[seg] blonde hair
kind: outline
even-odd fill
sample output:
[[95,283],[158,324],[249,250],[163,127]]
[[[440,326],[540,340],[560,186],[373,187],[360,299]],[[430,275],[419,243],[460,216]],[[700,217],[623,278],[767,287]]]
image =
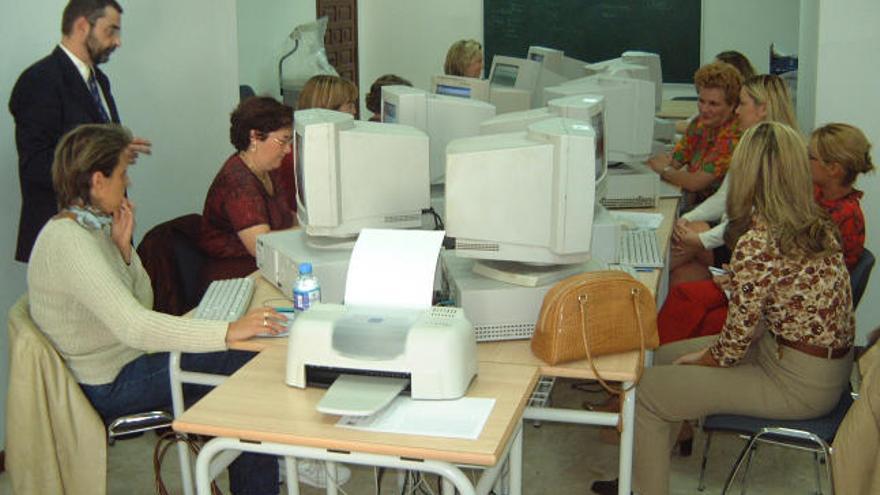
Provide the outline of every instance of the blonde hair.
[[762,219],[769,225],[769,233],[783,254],[798,253],[813,257],[824,256],[840,249],[837,239],[837,229],[826,212],[814,201],[811,170],[805,144],[800,134],[789,126],[781,123],[768,121],[760,123],[747,130],[734,150],[730,172],[730,188],[727,200],[727,210],[730,220],[725,236],[728,245],[734,247],[740,236],[750,229],[754,216]]
[[297,110],[317,108],[336,110],[347,103],[357,104],[358,96],[358,89],[356,85],[347,79],[332,75],[315,75],[307,81],[298,98],[297,105]]
[[743,78],[739,71],[733,66],[725,62],[714,62],[701,67],[695,72],[694,81],[697,90],[718,88],[722,90],[725,96],[725,101],[730,105],[737,106],[739,99],[739,95],[743,80]]
[[106,177],[110,177],[115,169],[120,163],[120,157],[132,141],[131,133],[125,128],[117,124],[84,124],[73,129],[63,136],[56,148],[52,168],[52,178],[59,209],[64,209],[75,204],[89,205],[91,201],[91,179],[95,172],[99,172]]
[[829,123],[815,130],[812,134],[810,140],[810,148],[816,151],[823,162],[828,163],[839,163],[844,171],[843,185],[851,185],[860,173],[865,173],[875,170],[870,153],[871,144],[859,128],[843,123]]
[[787,125],[794,129],[799,129],[787,84],[783,79],[776,75],[763,74],[748,78],[742,87],[751,98],[759,105],[764,105],[766,110],[765,120],[779,122]]
[[482,55],[482,46],[478,41],[471,39],[463,39],[452,44],[448,50],[444,66],[444,71],[446,75],[459,76],[463,76],[467,67],[478,55]]

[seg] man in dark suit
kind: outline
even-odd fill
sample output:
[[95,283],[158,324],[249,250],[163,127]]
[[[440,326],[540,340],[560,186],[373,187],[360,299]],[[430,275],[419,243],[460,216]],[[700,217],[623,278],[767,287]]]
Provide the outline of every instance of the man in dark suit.
[[[62,18],[62,40],[52,53],[26,69],[17,80],[9,101],[9,109],[14,118],[16,127],[16,142],[19,158],[19,176],[22,200],[16,255],[16,260],[27,262],[36,237],[43,225],[57,213],[57,203],[52,183],[51,170],[56,145],[64,133],[81,124],[120,122],[108,79],[96,66],[107,61],[111,53],[121,45],[120,33],[122,8],[115,0],[70,0],[64,10]],[[139,152],[150,153],[150,142],[136,137],[128,151],[128,159],[133,161]]]

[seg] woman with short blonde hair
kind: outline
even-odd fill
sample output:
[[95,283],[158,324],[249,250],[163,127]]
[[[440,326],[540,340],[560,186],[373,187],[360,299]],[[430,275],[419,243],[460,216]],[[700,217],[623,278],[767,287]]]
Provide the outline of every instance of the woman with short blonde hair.
[[352,114],[357,118],[358,87],[352,82],[339,76],[329,75],[316,75],[309,79],[300,93],[297,102],[297,110],[316,108],[328,109]]
[[446,75],[481,78],[483,69],[483,51],[482,46],[478,41],[471,39],[463,39],[452,44],[448,50],[444,66],[444,71]]

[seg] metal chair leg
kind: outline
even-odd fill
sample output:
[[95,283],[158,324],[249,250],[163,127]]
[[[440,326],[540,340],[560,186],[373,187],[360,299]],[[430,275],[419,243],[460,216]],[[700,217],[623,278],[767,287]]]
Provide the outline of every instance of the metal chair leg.
[[820,461],[819,452],[815,450],[814,455],[815,481],[816,481],[816,495],[822,495],[823,493],[821,484]]
[[732,483],[745,460],[747,455],[751,452],[752,447],[756,440],[756,436],[753,436],[742,450],[737,460],[729,473],[722,490],[722,495],[726,495]]
[[698,485],[698,491],[705,491],[705,473],[707,464],[708,452],[711,444],[712,432],[706,432],[706,438],[702,455],[701,466]]
[[741,491],[741,495],[746,495],[748,483],[748,476],[750,469],[751,463],[757,449],[758,445],[756,442],[750,450],[747,457],[746,464],[743,476],[742,486]]

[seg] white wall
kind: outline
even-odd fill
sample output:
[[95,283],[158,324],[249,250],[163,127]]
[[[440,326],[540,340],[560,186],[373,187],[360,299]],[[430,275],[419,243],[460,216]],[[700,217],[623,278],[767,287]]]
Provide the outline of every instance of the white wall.
[[[880,163],[880,95],[875,86],[880,77],[880,66],[876,62],[876,47],[880,46],[880,31],[876,28],[880,20],[880,3],[875,0],[840,0],[833,2],[819,2],[818,31],[818,57],[815,110],[817,126],[832,121],[841,121],[855,125],[862,129],[874,146],[872,155],[875,163]],[[880,175],[876,172],[859,180],[857,187],[866,193],[862,201],[862,208],[866,216],[867,246],[876,256],[880,251]],[[880,266],[875,266],[873,276],[857,312],[857,343],[863,344],[866,333],[880,325],[880,307],[877,303],[880,292]]]
[[788,53],[797,53],[798,49],[799,0],[741,0],[734,2],[726,0],[702,0],[702,34],[701,59],[704,63],[711,61],[716,54],[725,50],[737,50],[747,56],[759,73],[766,73],[769,69],[769,46],[771,42],[776,44],[778,50],[782,50]]
[[277,76],[277,65],[281,56],[293,47],[292,42],[289,38],[289,33],[298,25],[315,20],[315,1],[279,0],[262,0],[258,2],[243,0],[237,0],[238,45],[239,63],[239,76],[241,83],[252,86],[258,95],[268,95],[280,99]]
[[[397,0],[370,0],[368,8],[364,8],[368,2],[362,2],[359,11],[359,54],[360,80],[358,84],[361,91],[362,115],[368,118],[370,113],[365,110],[363,95],[378,76],[388,73],[393,73],[410,80],[416,87],[428,89],[432,75],[443,74],[443,65],[448,48],[456,40],[467,38],[483,40],[482,2],[471,0],[448,0],[441,2],[430,0],[411,0],[404,2]],[[487,68],[492,61],[485,61]]]
[[[123,123],[139,135],[150,138],[154,142],[153,156],[142,157],[130,173],[133,184],[130,195],[137,206],[137,233],[140,237],[156,224],[176,216],[201,210],[207,188],[226,155],[233,150],[228,140],[228,115],[238,98],[238,56],[234,0],[156,0],[149,2],[123,1],[123,45],[104,67],[110,78]],[[0,21],[0,98],[6,118],[0,118],[0,162],[5,177],[0,194],[0,273],[0,307],[3,321],[0,340],[0,402],[6,399],[7,372],[6,311],[18,296],[25,291],[24,265],[13,261],[20,203],[13,122],[6,109],[11,89],[20,72],[33,62],[49,53],[60,39],[60,20],[65,0],[33,0],[26,2],[5,2],[7,11]],[[0,420],[0,442],[6,437]],[[0,411],[0,418],[5,417],[5,405]]]

